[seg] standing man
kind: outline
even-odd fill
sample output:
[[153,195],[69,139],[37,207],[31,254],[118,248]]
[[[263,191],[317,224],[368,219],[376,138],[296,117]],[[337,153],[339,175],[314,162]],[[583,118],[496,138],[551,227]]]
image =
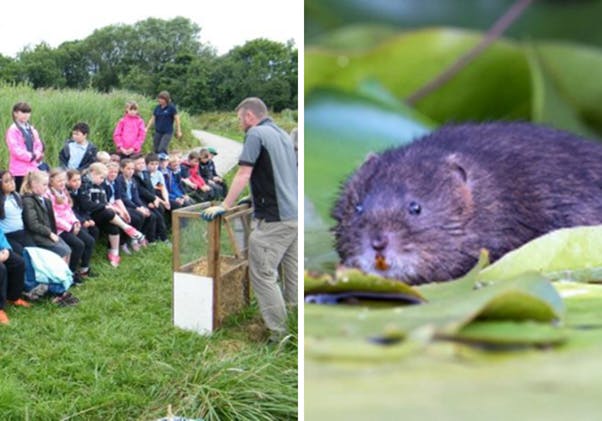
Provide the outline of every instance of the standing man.
[[161,153],[168,154],[168,146],[173,136],[174,128],[174,122],[176,127],[176,138],[181,138],[182,134],[181,130],[180,119],[176,107],[171,101],[170,93],[166,91],[161,91],[157,97],[158,105],[153,109],[153,114],[148,123],[146,129],[147,134],[154,123],[155,131],[153,138],[153,151],[158,154]]
[[[249,272],[251,284],[257,298],[262,316],[271,333],[270,340],[276,342],[287,335],[287,317],[286,304],[297,305],[297,248],[297,165],[295,152],[291,138],[269,118],[267,108],[261,99],[252,97],[242,101],[236,109],[241,126],[246,133],[242,152],[239,161],[239,168],[234,178],[229,192],[221,205],[205,209],[200,215],[205,219],[210,221],[233,205],[245,186],[250,182],[257,225],[250,235],[249,244]],[[277,282],[279,264],[284,272],[283,292]]]

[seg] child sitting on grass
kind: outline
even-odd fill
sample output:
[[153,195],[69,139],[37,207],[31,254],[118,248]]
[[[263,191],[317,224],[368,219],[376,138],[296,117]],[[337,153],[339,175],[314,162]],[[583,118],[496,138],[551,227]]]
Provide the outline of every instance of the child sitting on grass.
[[[25,177],[21,189],[23,208],[23,220],[25,228],[29,233],[37,246],[47,249],[57,254],[63,258],[69,264],[72,251],[69,245],[58,236],[55,216],[51,201],[46,197],[49,181],[49,175],[45,172],[36,170],[28,173]],[[76,254],[80,256],[83,250],[76,250]]]
[[81,208],[78,197],[81,186],[81,173],[77,170],[69,170],[66,172],[67,176],[67,190],[71,198],[72,208],[76,216],[81,223],[81,229],[87,231],[97,242],[99,237],[99,230],[94,221],[87,212],[83,211]]
[[182,180],[179,155],[172,153],[169,157],[169,161],[167,166],[166,183],[169,194],[170,205],[172,209],[188,206],[193,204],[194,202],[184,191],[184,187],[182,183]]
[[[72,251],[69,266],[72,272],[79,275],[74,277],[74,283],[81,282],[83,277],[89,276],[90,265],[90,261],[95,245],[95,238],[83,229],[81,223],[73,211],[71,198],[66,188],[67,177],[65,171],[61,169],[54,169],[50,171],[48,196],[51,200],[55,218],[58,235],[68,244]],[[80,265],[78,273],[78,265]]]
[[121,229],[131,238],[139,242],[145,241],[145,237],[141,232],[125,222],[122,218],[117,215],[108,202],[107,196],[103,183],[107,175],[108,171],[107,167],[103,164],[99,163],[93,163],[89,168],[88,173],[82,178],[82,186],[78,195],[79,203],[82,210],[89,213],[97,226],[108,234],[109,246],[107,257],[110,263],[114,267],[118,267],[120,262],[119,249],[120,238],[119,229]]
[[[132,225],[142,232],[148,241],[153,241],[156,228],[156,216],[144,206],[139,197],[137,189],[137,184],[131,179],[134,171],[134,165],[132,159],[126,158],[121,160],[119,165],[115,163],[111,163],[110,173],[112,178],[112,172],[115,172],[116,176],[111,187],[119,197],[119,201],[127,213]],[[146,241],[141,244],[134,240],[130,240],[129,245],[127,241],[122,241],[122,250],[127,254],[131,254],[130,247],[135,251],[146,245]],[[120,171],[115,171],[115,166],[118,166]]]
[[182,180],[185,191],[195,202],[199,203],[213,200],[215,196],[213,188],[206,183],[200,174],[199,169],[200,159],[200,155],[198,151],[191,151],[188,155],[187,161],[181,163]]
[[9,319],[5,311],[7,301],[15,306],[30,307],[29,303],[21,298],[24,287],[24,282],[25,264],[23,258],[14,252],[13,252],[9,243],[2,230],[0,228],[0,324],[9,324]]
[[224,179],[217,175],[217,171],[215,168],[215,162],[213,162],[213,156],[218,154],[214,148],[204,148],[199,151],[199,171],[204,181],[212,187],[215,193],[215,199],[218,200],[223,199],[228,193],[228,187]]
[[88,124],[81,122],[76,124],[75,124],[72,130],[72,137],[66,141],[59,154],[59,160],[62,166],[66,169],[75,169],[82,170],[88,168],[97,158],[97,147],[87,139],[90,130]]
[[167,210],[170,210],[169,194],[168,193],[164,176],[160,169],[160,160],[158,155],[154,153],[148,153],[145,158],[146,166],[150,176],[151,183],[155,190],[157,197],[159,197],[161,205]]
[[25,247],[36,247],[35,243],[29,234],[25,229],[22,216],[23,211],[22,200],[20,194],[16,192],[15,180],[9,171],[0,171],[1,188],[0,191],[0,229],[2,229],[13,251],[22,256]]

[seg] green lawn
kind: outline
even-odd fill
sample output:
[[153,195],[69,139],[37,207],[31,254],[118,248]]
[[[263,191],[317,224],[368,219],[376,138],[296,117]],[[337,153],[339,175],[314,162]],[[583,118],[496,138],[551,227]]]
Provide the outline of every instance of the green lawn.
[[229,319],[223,328],[207,337],[173,328],[172,321],[171,249],[164,244],[151,246],[132,256],[123,256],[121,266],[115,270],[106,263],[104,246],[98,245],[92,269],[101,275],[72,290],[81,301],[77,307],[61,308],[47,302],[36,304],[30,309],[9,307],[10,326],[0,328],[0,412],[2,420],[151,420],[166,416],[170,404],[175,414],[191,418],[216,419],[297,419],[297,357],[296,316],[290,323],[294,333],[292,342],[281,347],[269,346],[263,342],[263,329],[255,306]]

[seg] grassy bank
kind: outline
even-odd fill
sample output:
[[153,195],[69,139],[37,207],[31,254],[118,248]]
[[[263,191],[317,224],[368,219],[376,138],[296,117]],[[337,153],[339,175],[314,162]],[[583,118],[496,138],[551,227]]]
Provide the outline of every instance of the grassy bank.
[[[255,419],[268,420],[295,419],[297,409],[297,363],[296,340],[280,349],[266,346],[262,340],[264,334],[255,307],[230,319],[223,328],[208,338],[174,328],[171,319],[171,252],[166,245],[154,245],[133,256],[124,256],[121,266],[115,270],[105,262],[103,247],[95,254],[93,269],[101,275],[73,291],[82,301],[74,308],[59,308],[49,303],[36,304],[30,309],[9,307],[10,326],[1,328],[2,346],[0,350],[0,412],[4,420],[44,419],[113,420],[152,420],[166,415],[168,405],[172,405],[174,413],[192,418],[202,417],[207,420],[228,419]],[[291,328],[296,329],[296,320],[291,320]]]
[[[29,103],[32,107],[31,123],[37,129],[46,145],[46,158],[51,166],[58,164],[58,154],[65,140],[70,137],[73,125],[81,121],[89,124],[91,132],[88,138],[101,150],[114,151],[112,137],[113,131],[120,118],[124,115],[125,103],[131,100],[138,102],[141,116],[148,122],[157,101],[126,91],[115,91],[109,94],[103,94],[90,90],[86,91],[64,90],[34,90],[27,86],[0,86],[0,127],[3,135],[12,122],[12,107],[17,102],[23,101]],[[183,138],[177,141],[178,148],[184,149],[192,147],[197,144],[191,132],[192,123],[187,112],[180,112],[183,132]],[[3,140],[0,144],[0,168],[6,168],[8,157],[7,145]],[[152,147],[152,130],[147,135],[143,151],[150,151]]]
[[[194,128],[207,131],[230,139],[242,141],[244,137],[244,133],[241,130],[236,113],[234,111],[230,112],[209,112],[196,116],[190,117]],[[271,113],[270,115],[279,126],[289,133],[298,125],[297,120],[297,111],[286,110],[280,113]]]
[[[109,266],[105,257],[106,247],[101,241],[93,257],[92,268],[100,275],[72,291],[82,301],[74,308],[60,308],[48,302],[37,303],[30,309],[7,307],[11,325],[0,327],[0,412],[2,420],[152,420],[166,416],[169,404],[179,416],[209,420],[229,419],[276,420],[297,419],[297,318],[290,319],[292,341],[278,348],[265,345],[266,332],[255,305],[229,319],[222,328],[210,336],[201,336],[175,328],[172,324],[172,304],[171,249],[164,244],[152,246],[132,256],[122,256],[122,265],[116,269]],[[59,149],[74,123],[83,120],[90,124],[92,131],[90,138],[100,149],[110,149],[112,131],[123,110],[125,100],[137,100],[146,121],[156,101],[121,92],[103,95],[89,91],[34,91],[25,87],[0,87],[0,127],[6,129],[11,122],[10,111],[16,101],[27,101],[33,106],[32,121],[46,142],[49,162],[55,165]],[[186,149],[198,144],[191,134],[193,122],[182,112],[185,137],[176,144],[178,148]],[[5,169],[7,160],[6,144],[1,141],[0,167]]]

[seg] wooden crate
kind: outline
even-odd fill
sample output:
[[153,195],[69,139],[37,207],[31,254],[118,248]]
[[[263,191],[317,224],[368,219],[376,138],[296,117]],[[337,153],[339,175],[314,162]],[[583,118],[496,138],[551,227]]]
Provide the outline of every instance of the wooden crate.
[[248,239],[250,231],[252,209],[248,205],[238,206],[228,210],[225,214],[210,222],[203,221],[200,217],[200,211],[211,204],[204,203],[176,210],[172,214],[173,252],[173,322],[175,326],[204,334],[209,333],[220,327],[226,317],[240,311],[249,304],[250,292],[248,276]]

